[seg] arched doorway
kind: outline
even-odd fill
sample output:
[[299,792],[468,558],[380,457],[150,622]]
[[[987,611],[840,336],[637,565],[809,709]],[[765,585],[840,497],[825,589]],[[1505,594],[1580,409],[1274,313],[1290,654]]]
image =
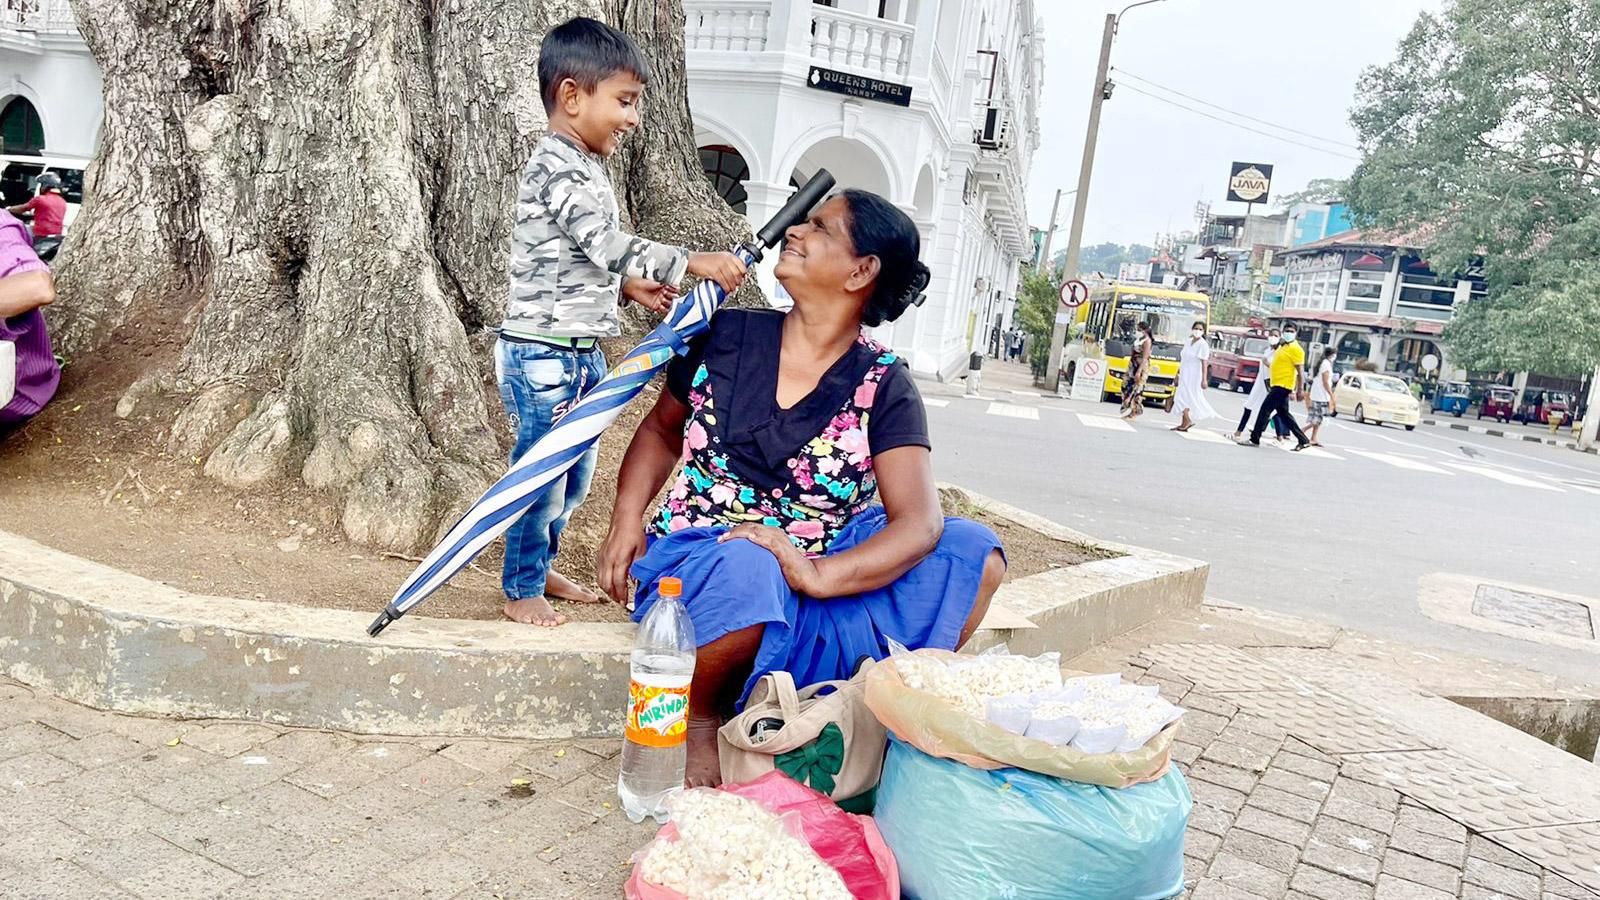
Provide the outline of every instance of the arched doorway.
[[40,155],[45,146],[45,137],[41,118],[32,103],[21,96],[11,98],[0,113],[0,153]]
[[715,144],[700,147],[698,152],[704,173],[714,189],[734,210],[742,215],[746,213],[747,195],[744,185],[750,178],[750,170],[747,162],[736,148],[724,144]]
[[1434,355],[1442,368],[1443,355],[1436,343],[1428,339],[1416,338],[1407,338],[1395,343],[1388,354],[1387,365],[1388,370],[1403,374],[1421,373],[1422,369],[1421,362],[1425,356]]
[[824,138],[807,149],[794,168],[796,179],[802,173],[810,173],[824,167],[833,174],[840,189],[853,188],[873,192],[893,201],[897,200],[892,184],[893,180],[884,162],[876,150],[864,142],[842,137]]
[[1351,332],[1342,336],[1336,345],[1336,365],[1341,371],[1369,358],[1371,350],[1370,340],[1364,335]]

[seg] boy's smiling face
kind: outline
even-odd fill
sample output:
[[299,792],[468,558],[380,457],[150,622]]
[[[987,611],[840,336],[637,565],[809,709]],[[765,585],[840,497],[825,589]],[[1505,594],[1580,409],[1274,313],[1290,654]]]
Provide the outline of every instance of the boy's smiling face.
[[566,79],[559,88],[559,110],[566,123],[551,122],[552,127],[580,139],[590,151],[607,158],[616,150],[624,136],[639,125],[639,106],[645,85],[631,72],[621,71],[601,80],[592,92],[583,90],[573,81]]

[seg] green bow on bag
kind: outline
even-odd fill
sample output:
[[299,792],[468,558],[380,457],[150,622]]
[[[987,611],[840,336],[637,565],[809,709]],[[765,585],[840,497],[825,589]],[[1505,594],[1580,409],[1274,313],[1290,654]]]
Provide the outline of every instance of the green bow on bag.
[[830,722],[821,729],[816,739],[790,752],[778,755],[774,759],[775,768],[802,784],[807,784],[825,794],[831,795],[835,787],[835,779],[843,765],[845,747],[843,733],[837,723]]

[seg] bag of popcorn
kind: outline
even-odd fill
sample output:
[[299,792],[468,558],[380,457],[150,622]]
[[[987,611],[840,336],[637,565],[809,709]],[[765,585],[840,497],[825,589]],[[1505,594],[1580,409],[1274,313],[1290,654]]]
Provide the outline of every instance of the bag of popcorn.
[[688,790],[671,802],[673,818],[650,844],[634,855],[634,870],[625,888],[628,900],[787,900],[793,898],[876,900],[897,900],[901,892],[897,866],[872,817],[847,814],[822,794],[774,770],[747,784],[726,784],[719,788]]
[[[1120,788],[1157,779],[1167,770],[1177,726],[1173,708],[1144,685],[1122,685],[1119,674],[1063,678],[1057,653],[1031,657],[1011,656],[1002,646],[975,657],[931,649],[910,651],[892,646],[890,656],[866,675],[866,706],[893,735],[927,754],[988,771],[1012,767],[1089,784]],[[1023,720],[1019,694],[1031,705],[1027,724],[1020,733],[1014,729]]]

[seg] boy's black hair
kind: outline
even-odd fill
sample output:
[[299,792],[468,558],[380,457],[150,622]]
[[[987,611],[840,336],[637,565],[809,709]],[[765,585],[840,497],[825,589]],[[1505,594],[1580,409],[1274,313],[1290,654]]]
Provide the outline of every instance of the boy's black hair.
[[558,86],[566,79],[572,79],[582,91],[592,92],[600,82],[620,72],[632,73],[641,83],[648,82],[648,64],[638,46],[622,31],[589,17],[576,17],[549,31],[541,43],[538,65],[538,75],[542,99],[547,115],[556,107]]

